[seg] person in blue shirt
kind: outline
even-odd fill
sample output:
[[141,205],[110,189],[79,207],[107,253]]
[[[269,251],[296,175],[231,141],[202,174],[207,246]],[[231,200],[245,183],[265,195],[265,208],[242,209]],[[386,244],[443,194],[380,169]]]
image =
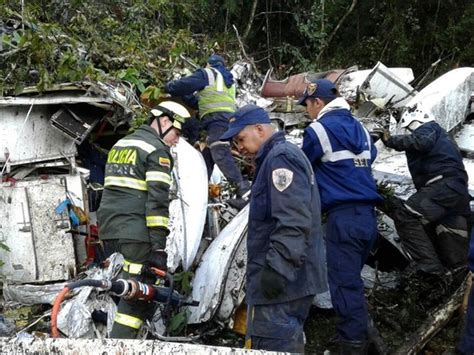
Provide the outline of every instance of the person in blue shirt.
[[464,167],[461,154],[455,143],[441,126],[435,121],[433,116],[418,104],[405,111],[401,118],[401,128],[408,129],[407,134],[403,134],[390,136],[387,131],[381,139],[387,147],[405,152],[410,173],[417,191],[405,201],[393,197],[387,200],[390,209],[385,212],[393,219],[404,248],[414,260],[413,268],[417,274],[433,281],[447,281],[451,278],[465,272],[467,262],[469,229],[468,224],[469,208],[468,177]]
[[374,206],[382,200],[377,191],[376,184],[371,172],[371,165],[375,158],[377,152],[368,132],[363,126],[351,113],[348,103],[340,97],[333,83],[325,79],[320,79],[310,82],[298,104],[306,106],[306,110],[313,122],[305,129],[302,148],[312,165],[321,196],[322,211],[328,214],[326,240],[328,279],[333,306],[339,319],[337,326],[338,343],[342,354],[363,354],[367,352],[368,344],[368,314],[363,282],[360,275],[362,268],[377,237],[377,227],[376,214]]
[[240,151],[247,156],[255,157],[256,169],[251,191],[247,240],[246,300],[248,307],[246,348],[297,353],[304,353],[304,339],[303,326],[315,294],[325,292],[327,283],[321,256],[323,245],[320,214],[320,201],[318,189],[310,163],[298,147],[286,141],[284,132],[275,132],[268,115],[264,109],[254,105],[246,105],[237,111],[230,121],[229,128],[220,139],[227,140],[234,139]]
[[211,173],[215,162],[226,178],[237,186],[237,196],[242,197],[249,189],[249,183],[243,176],[237,164],[232,155],[230,144],[219,139],[222,134],[227,130],[230,118],[236,110],[236,104],[235,97],[236,91],[232,73],[225,66],[224,59],[218,55],[211,55],[208,60],[208,64],[206,68],[196,70],[192,75],[177,80],[169,81],[165,86],[165,91],[172,96],[180,96],[191,108],[198,108],[202,126],[207,133],[207,142],[211,155],[205,155],[209,177]]

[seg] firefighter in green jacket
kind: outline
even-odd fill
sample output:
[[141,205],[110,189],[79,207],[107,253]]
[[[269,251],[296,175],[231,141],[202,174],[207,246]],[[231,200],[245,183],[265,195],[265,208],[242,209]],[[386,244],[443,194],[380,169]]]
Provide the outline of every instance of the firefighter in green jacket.
[[[143,125],[130,135],[118,141],[109,152],[105,172],[104,190],[98,214],[98,220],[100,228],[100,238],[103,242],[106,256],[118,251],[125,257],[122,278],[133,278],[144,283],[154,283],[154,278],[145,272],[147,266],[154,266],[166,270],[167,256],[165,251],[169,217],[169,190],[171,183],[171,171],[174,163],[169,147],[177,143],[180,136],[182,125],[190,115],[185,107],[173,101],[166,101],[161,103],[152,110],[147,124]],[[152,317],[155,309],[153,303],[120,299],[111,334],[111,338],[135,338],[144,320]]]

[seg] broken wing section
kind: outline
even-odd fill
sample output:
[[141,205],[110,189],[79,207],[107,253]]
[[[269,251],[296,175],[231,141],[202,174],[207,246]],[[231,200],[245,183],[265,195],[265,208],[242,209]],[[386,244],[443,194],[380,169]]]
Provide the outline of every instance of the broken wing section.
[[180,139],[173,151],[176,157],[173,173],[174,185],[175,187],[171,194],[173,199],[170,205],[170,233],[167,240],[168,260],[168,268],[173,271],[178,267],[181,261],[184,271],[189,270],[196,256],[199,245],[201,241],[203,231],[206,218],[208,198],[208,180],[206,166],[201,153],[195,149],[188,143],[184,139]]
[[[224,290],[236,289],[240,290],[245,273],[246,257],[246,250],[241,252],[239,259],[245,264],[235,262],[235,266],[239,265],[239,270],[230,270],[232,264],[239,247],[243,244],[242,249],[245,245],[249,209],[248,205],[238,213],[221,232],[205,252],[201,262],[196,271],[193,283],[192,299],[200,301],[199,306],[188,308],[189,312],[188,323],[192,324],[204,322],[210,320],[219,308],[224,297]],[[226,287],[229,275],[237,276],[232,278],[235,282],[233,287]],[[223,314],[232,314],[227,310],[223,310]]]
[[469,67],[459,68],[449,71],[432,82],[423,89],[411,100],[406,105],[410,107],[418,103],[422,105],[424,109],[433,114],[437,121],[443,128],[449,132],[465,120],[470,108],[469,104],[474,87],[474,68]]

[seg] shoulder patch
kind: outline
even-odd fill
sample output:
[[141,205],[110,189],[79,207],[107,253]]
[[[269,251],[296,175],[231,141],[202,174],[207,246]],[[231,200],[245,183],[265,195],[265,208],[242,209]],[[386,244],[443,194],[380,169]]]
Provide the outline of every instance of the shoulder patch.
[[272,171],[272,180],[274,185],[277,190],[281,192],[283,191],[290,186],[293,180],[293,173],[291,170],[283,168],[279,168]]
[[161,157],[159,157],[159,165],[164,166],[169,168],[171,163],[169,158]]

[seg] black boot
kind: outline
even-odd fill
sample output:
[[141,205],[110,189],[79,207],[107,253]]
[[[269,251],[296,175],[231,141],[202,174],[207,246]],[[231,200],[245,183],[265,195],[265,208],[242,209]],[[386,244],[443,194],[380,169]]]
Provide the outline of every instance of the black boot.
[[364,355],[368,353],[368,346],[367,341],[356,341],[344,340],[340,340],[339,343],[339,355]]

